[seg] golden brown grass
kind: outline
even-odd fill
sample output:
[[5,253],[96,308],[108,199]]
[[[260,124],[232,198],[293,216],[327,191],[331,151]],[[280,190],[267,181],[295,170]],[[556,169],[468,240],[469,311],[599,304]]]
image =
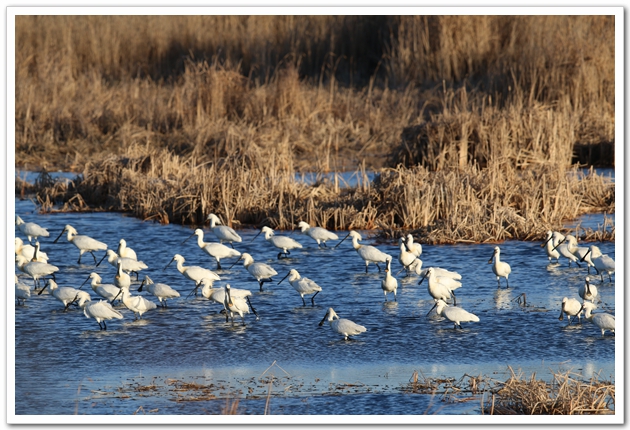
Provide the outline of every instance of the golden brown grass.
[[[162,150],[147,150],[142,147],[132,147],[122,156],[110,156],[88,163],[81,177],[70,183],[60,182],[51,184],[45,180],[37,196],[42,211],[56,210],[55,203],[70,211],[102,210],[130,212],[141,219],[180,224],[203,224],[209,212],[219,214],[225,222],[236,227],[267,225],[279,229],[294,229],[300,220],[334,230],[379,230],[384,237],[395,238],[403,231],[413,231],[423,243],[492,242],[509,239],[538,240],[543,238],[547,230],[562,230],[565,222],[589,212],[614,212],[614,183],[592,171],[584,173],[576,169],[566,170],[543,165],[524,170],[517,169],[507,162],[482,169],[476,166],[433,172],[425,167],[380,169],[374,182],[364,181],[356,188],[342,188],[337,181],[320,181],[310,185],[297,180],[290,166],[281,156],[273,157],[265,163],[258,162],[258,157],[247,154],[213,163],[199,163],[194,157],[184,158]],[[599,239],[614,240],[614,229],[608,233],[604,227]],[[577,230],[577,237],[585,237]]]
[[[122,155],[131,144],[168,149],[202,163],[246,153],[269,159],[277,155],[290,161],[292,169],[320,172],[355,169],[363,164],[370,168],[420,163],[432,169],[447,169],[476,163],[482,166],[505,161],[520,167],[542,164],[567,165],[577,160],[573,148],[614,142],[614,18],[609,16],[17,16],[16,21],[16,165],[79,171],[96,156]],[[612,152],[594,151],[607,157],[599,162],[612,165]],[[578,152],[588,158],[590,149]]]

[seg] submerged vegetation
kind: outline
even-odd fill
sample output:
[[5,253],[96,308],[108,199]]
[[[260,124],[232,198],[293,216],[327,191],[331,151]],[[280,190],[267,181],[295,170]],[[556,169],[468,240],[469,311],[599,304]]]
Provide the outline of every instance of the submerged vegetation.
[[[428,243],[540,239],[548,229],[561,229],[563,222],[589,212],[614,212],[614,183],[591,172],[583,175],[572,164],[614,166],[614,16],[17,16],[16,21],[16,164],[23,168],[65,169],[82,174],[69,185],[42,180],[35,188],[42,211],[62,203],[64,210],[117,210],[164,223],[202,223],[209,212],[219,213],[228,224],[267,225],[280,229],[294,228],[300,220],[334,229],[378,229],[388,238],[399,230],[418,231]],[[363,181],[356,188],[342,188],[336,180],[305,184],[295,179],[295,172],[327,173],[351,170],[376,172],[375,182]],[[614,239],[614,229],[583,233],[578,236],[598,234],[602,239]],[[27,189],[18,180],[16,194]]]

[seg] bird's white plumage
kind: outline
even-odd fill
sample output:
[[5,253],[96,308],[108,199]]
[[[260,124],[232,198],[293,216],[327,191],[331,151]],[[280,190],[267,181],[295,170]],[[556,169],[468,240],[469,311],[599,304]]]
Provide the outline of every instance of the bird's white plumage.
[[166,300],[168,299],[180,297],[180,293],[168,285],[163,283],[154,283],[152,279],[147,275],[145,275],[145,278],[142,283],[138,290],[140,292],[145,288],[149,293],[158,298],[159,301],[165,308],[166,304]]
[[603,337],[605,335],[605,331],[615,332],[615,318],[613,315],[606,313],[602,313],[592,314],[592,311],[598,307],[595,304],[590,302],[586,302],[582,305],[585,311],[585,319],[591,322],[595,325],[600,328]]
[[185,277],[193,281],[197,284],[204,278],[215,280],[220,280],[220,277],[214,272],[208,269],[198,266],[184,266],[183,264],[185,261],[184,257],[179,254],[175,254],[175,255],[167,267],[175,260],[177,264],[177,270]]
[[559,243],[553,248],[558,251],[560,255],[568,260],[569,267],[573,261],[579,267],[579,258],[574,255],[570,250],[569,245],[575,238],[574,236],[570,235],[563,236],[557,232],[554,232],[555,237],[554,241]]
[[231,228],[227,226],[221,225],[220,219],[214,214],[209,214],[208,218],[206,219],[210,221],[210,230],[214,233],[221,243],[226,242],[232,243],[233,242],[242,242],[242,238]]
[[114,267],[117,268],[118,261],[120,261],[122,266],[122,270],[128,273],[130,272],[134,272],[136,273],[144,269],[146,269],[149,267],[143,262],[135,259],[129,258],[125,258],[118,255],[115,251],[111,250],[107,250],[106,254],[108,263]]
[[368,331],[365,327],[358,324],[348,319],[340,318],[333,309],[334,308],[329,308],[326,314],[322,320],[319,324],[321,326],[327,320],[333,330],[343,336],[347,340],[349,336],[354,336],[362,333]]
[[377,249],[376,247],[368,245],[362,245],[358,243],[362,238],[358,232],[351,230],[348,234],[337,246],[343,242],[347,237],[351,237],[353,247],[361,258],[365,261],[366,269],[367,274],[369,262],[372,262],[376,264],[380,272],[380,268],[377,263],[384,263],[393,257]]
[[325,229],[321,227],[312,227],[307,223],[301,220],[298,225],[302,233],[310,237],[316,241],[319,247],[323,243],[326,247],[326,240],[338,240],[338,235]]
[[615,272],[615,261],[610,257],[606,254],[602,254],[600,248],[595,245],[591,245],[588,250],[588,254],[590,254],[591,261],[598,272],[601,276],[603,282],[603,274],[607,273],[610,279],[611,274]]
[[406,271],[408,273],[412,271],[415,271],[418,266],[422,267],[422,261],[418,258],[412,253],[408,251],[403,238],[399,238],[399,247],[400,251],[399,253],[398,260]]
[[141,296],[132,296],[130,292],[128,287],[126,287],[121,289],[120,294],[122,298],[121,300],[125,306],[134,313],[135,319],[142,318],[142,315],[150,310],[154,309],[158,306],[155,303]]
[[561,311],[560,315],[559,320],[563,320],[564,313],[566,314],[570,321],[572,316],[573,317],[577,316],[578,320],[581,321],[582,310],[582,306],[577,299],[564,297],[562,301]]
[[454,290],[461,287],[461,282],[449,277],[440,277],[436,276],[435,268],[430,267],[426,269],[425,274],[418,284],[421,284],[425,278],[428,278],[428,286],[427,288],[428,292],[434,300],[441,300],[445,301],[452,298],[456,300],[455,297]]
[[[15,245],[15,255],[23,255],[30,262],[34,257],[35,251],[35,247],[29,244],[25,244],[21,238],[16,237],[14,241]],[[46,253],[38,249],[36,261],[46,263],[49,259]]]
[[70,287],[59,287],[54,280],[49,280],[47,286],[50,291],[51,295],[61,302],[67,308],[72,302],[76,302],[82,309],[85,306],[86,302],[91,301],[89,293]]
[[230,285],[226,284],[224,291],[224,299],[223,304],[227,314],[225,318],[231,317],[234,323],[234,315],[239,314],[243,321],[243,326],[245,323],[244,314],[250,314],[250,309],[246,299],[242,297],[232,296],[231,291]]
[[509,283],[508,278],[511,272],[511,268],[509,264],[500,260],[500,249],[497,245],[494,249],[493,255],[487,263],[493,263],[492,268],[493,273],[495,274],[497,278],[498,285],[500,288],[500,278],[503,277],[506,279],[506,283],[509,288]]
[[129,288],[131,284],[131,280],[130,275],[123,271],[122,266],[122,261],[118,260],[117,263],[117,274],[115,275],[114,282],[115,286],[121,289],[125,288]]
[[396,279],[392,276],[391,271],[391,259],[386,260],[385,277],[381,282],[381,287],[384,293],[385,299],[387,302],[387,293],[393,293],[395,300],[397,300],[396,294],[397,294],[398,283]]
[[127,258],[135,260],[138,260],[137,255],[135,251],[127,246],[125,239],[120,239],[116,254],[122,258]]
[[[291,269],[287,275],[277,284],[280,284],[285,278],[289,277],[288,281],[292,286],[300,295],[303,301],[305,306],[304,295],[314,294],[316,295],[323,290],[317,283],[310,279],[305,277],[302,277],[296,269]],[[314,295],[311,299],[314,306]]]
[[471,313],[460,307],[450,306],[440,299],[436,301],[436,310],[437,314],[445,318],[454,323],[454,329],[458,326],[462,329],[461,322],[479,322],[479,318],[475,315]]
[[30,276],[34,281],[34,285],[36,286],[40,278],[53,274],[59,271],[58,267],[51,264],[34,261],[27,261],[23,255],[17,255],[15,259],[18,269],[24,273]]
[[[212,301],[223,305],[225,298],[225,288],[214,288],[212,280],[205,278],[200,281],[200,285],[202,288],[201,292],[202,296]],[[231,288],[231,296],[237,298],[245,298],[252,295],[251,291],[242,289]]]
[[292,249],[296,249],[303,248],[301,244],[295,240],[287,236],[275,235],[274,230],[266,226],[264,226],[259,234],[264,233],[265,239],[275,247],[282,251],[282,252],[277,255],[279,259],[281,254],[288,255]]
[[95,263],[96,262],[96,258],[93,253],[95,251],[105,250],[108,248],[106,244],[90,237],[85,235],[79,235],[76,229],[70,225],[66,225],[61,233],[54,242],[58,240],[64,232],[67,232],[67,240],[79,249],[80,253],[78,263],[80,263],[81,258],[84,253],[87,252],[91,253],[94,258]]
[[277,275],[277,271],[267,264],[259,262],[255,262],[252,256],[248,253],[243,253],[240,258],[243,260],[243,264],[247,271],[258,281],[260,286],[260,290],[262,291],[262,286],[264,282],[270,282],[267,280],[271,280],[271,277]]
[[548,257],[549,263],[554,259],[559,262],[560,255],[558,251],[554,249],[558,243],[556,243],[554,239],[555,237],[552,231],[550,229],[546,234],[545,242],[541,246],[542,248],[543,246]]
[[24,304],[26,299],[30,299],[31,295],[30,287],[29,286],[19,282],[17,275],[15,275],[15,293],[17,304]]
[[[88,303],[84,308],[84,315],[88,318],[94,318],[97,322],[102,330],[106,330],[106,321],[112,319],[123,319],[123,315],[119,311],[112,308],[111,304],[105,301],[101,300],[98,302]],[[101,322],[103,322],[103,326],[101,326]]]
[[91,286],[94,292],[99,296],[111,302],[118,294],[120,290],[118,287],[112,284],[102,284],[102,279],[100,275],[93,271],[89,276],[84,283],[91,279]]
[[193,234],[197,236],[197,244],[204,252],[212,257],[216,260],[218,269],[221,269],[220,260],[224,258],[236,257],[240,257],[241,253],[234,249],[226,246],[221,243],[216,243],[203,242],[204,234],[202,229],[196,229]]
[[585,283],[578,289],[578,295],[585,301],[589,301],[594,302],[598,294],[598,291],[596,286],[590,283],[590,277],[587,276],[585,279]]
[[49,232],[44,228],[35,223],[31,222],[24,222],[21,217],[16,215],[15,224],[22,233],[27,236],[30,243],[33,239],[37,240],[38,237],[49,237]]
[[409,233],[406,238],[406,249],[416,257],[420,257],[422,253],[422,246],[420,243],[414,242],[413,236]]
[[578,246],[578,242],[576,237],[572,235],[567,235],[565,238],[567,245],[567,250],[570,252],[581,262],[583,261],[587,263],[589,269],[594,266],[593,262],[591,261],[591,257],[589,254],[589,247],[582,247]]

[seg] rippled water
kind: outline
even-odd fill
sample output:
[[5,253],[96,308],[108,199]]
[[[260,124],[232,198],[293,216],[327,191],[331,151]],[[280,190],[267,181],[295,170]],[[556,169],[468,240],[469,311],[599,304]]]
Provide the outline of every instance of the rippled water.
[[[35,295],[23,306],[9,307],[9,318],[15,318],[15,414],[132,414],[139,411],[155,414],[195,414],[222,413],[227,398],[240,398],[240,414],[278,414],[480,414],[479,402],[457,403],[437,402],[429,396],[401,394],[415,370],[428,377],[455,377],[485,374],[505,381],[507,365],[544,375],[548,371],[567,370],[614,379],[615,338],[608,333],[604,338],[592,323],[567,327],[567,320],[558,321],[562,297],[578,297],[577,290],[584,282],[586,268],[549,263],[539,242],[502,242],[501,258],[511,264],[510,287],[498,289],[489,261],[494,245],[423,246],[423,267],[438,266],[462,273],[464,286],[457,291],[458,304],[479,316],[480,323],[463,324],[465,330],[456,330],[444,319],[426,315],[433,304],[425,282],[418,287],[419,278],[399,276],[398,300],[385,302],[380,282],[383,277],[372,264],[369,273],[348,240],[336,249],[318,249],[316,242],[296,232],[276,232],[291,235],[305,247],[292,253],[290,259],[276,260],[277,251],[260,236],[250,243],[257,230],[240,231],[244,241],[235,247],[274,267],[279,275],[261,291],[241,263],[227,270],[234,259],[224,261],[217,287],[229,282],[233,287],[251,289],[259,319],[247,314],[245,326],[225,322],[220,306],[200,297],[185,298],[194,286],[179,273],[174,264],[163,270],[176,252],[185,256],[187,265],[200,265],[214,270],[216,266],[192,239],[182,245],[193,229],[175,225],[164,226],[113,213],[59,214],[38,215],[32,202],[16,200],[16,214],[47,228],[52,236],[40,240],[42,249],[59,268],[58,285],[78,287],[93,270],[101,275],[104,283],[112,283],[116,270],[105,261],[96,269],[89,253],[77,265],[78,250],[64,238],[52,243],[66,224],[115,248],[122,237],[150,268],[142,272],[180,291],[182,297],[144,315],[144,319],[136,322],[131,311],[120,308],[126,318],[109,322],[107,331],[100,331],[95,320],[86,318],[78,308],[62,313],[62,305],[48,294]],[[333,307],[337,313],[367,327],[368,331],[351,341],[343,341],[328,325],[318,326],[328,307]],[[174,379],[214,384],[217,400],[181,401],[167,388]],[[323,290],[307,307],[287,281],[276,284],[293,267],[322,286]],[[597,311],[615,312],[615,284],[595,278],[602,301]],[[394,256],[393,273],[399,272],[398,249],[394,243],[377,243],[378,248]],[[601,243],[602,252],[615,257],[615,243]],[[130,388],[155,384],[155,392],[138,392]],[[526,292],[527,306],[517,303],[516,298]],[[205,241],[216,240],[207,228]],[[266,381],[270,377],[276,382],[270,388]],[[366,233],[364,243],[373,244]],[[271,392],[269,405],[265,396]]]

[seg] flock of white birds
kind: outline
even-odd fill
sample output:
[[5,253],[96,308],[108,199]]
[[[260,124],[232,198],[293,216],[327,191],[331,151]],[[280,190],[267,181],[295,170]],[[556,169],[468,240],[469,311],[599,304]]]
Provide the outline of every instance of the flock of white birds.
[[[120,239],[117,250],[113,251],[104,243],[85,235],[79,235],[76,229],[67,224],[54,243],[67,233],[67,240],[79,250],[78,264],[86,252],[92,255],[96,267],[105,260],[117,270],[113,284],[103,284],[100,274],[92,272],[79,288],[58,287],[54,275],[60,268],[48,263],[48,255],[40,250],[39,237],[49,237],[48,230],[34,223],[26,222],[16,215],[16,227],[28,240],[28,245],[19,237],[14,238],[17,269],[33,280],[33,288],[23,283],[15,275],[15,296],[18,305],[23,305],[33,292],[41,295],[45,289],[67,309],[71,306],[81,307],[86,317],[95,319],[102,331],[107,329],[106,322],[113,319],[122,319],[125,315],[111,305],[118,299],[137,319],[158,306],[144,296],[131,294],[132,274],[138,281],[141,271],[148,268],[127,245],[125,239]],[[461,329],[463,323],[480,321],[477,316],[458,306],[455,291],[462,286],[460,274],[438,267],[422,268],[422,247],[410,234],[398,241],[400,252],[397,258],[402,268],[396,275],[403,271],[408,275],[415,273],[421,277],[419,284],[427,280],[427,291],[436,303],[427,315],[435,309],[437,314]],[[214,282],[222,279],[215,271],[199,266],[186,266],[183,255],[175,254],[164,270],[174,262],[180,273],[196,285],[190,294],[197,294],[200,287],[202,296],[223,306],[227,322],[238,314],[245,326],[245,315],[252,312],[259,317],[250,300],[251,291],[233,288],[228,284],[223,287],[215,287]],[[239,257],[230,267],[242,260],[244,267],[258,283],[261,292],[265,283],[273,282],[272,277],[279,274],[270,265],[255,261],[252,255],[235,250],[232,244],[242,242],[242,238],[231,228],[222,224],[218,216],[210,214],[207,219],[210,223],[209,228],[220,242],[204,242],[204,231],[198,228],[183,243],[197,235],[197,246],[216,261],[218,270],[222,269],[220,260]],[[589,274],[592,267],[603,283],[605,274],[610,282],[615,269],[614,260],[607,255],[603,255],[597,246],[580,247],[575,236],[548,231],[546,241],[542,244],[550,261],[564,259],[579,266],[586,263]],[[567,314],[570,325],[576,318],[580,324],[582,316],[600,329],[603,336],[607,330],[614,333],[615,317],[607,313],[592,313],[596,309],[597,289],[588,275],[584,285],[579,291],[580,300],[566,297],[562,300],[560,320]],[[360,244],[362,235],[354,230],[334,246],[339,247],[349,236],[356,252],[364,260],[366,274],[370,263],[374,263],[380,272],[379,262],[385,266],[381,286],[386,301],[389,293],[397,300],[398,282],[390,267],[393,257],[373,246]],[[322,288],[316,282],[303,276],[294,268],[277,283],[287,281],[300,295],[306,307],[304,296],[310,295],[311,305]],[[319,326],[328,321],[332,329],[346,339],[367,331],[364,326],[338,316],[332,307],[328,309]],[[264,226],[252,241],[262,233],[266,241],[279,250],[277,259],[290,257],[291,251],[302,248],[301,244],[291,237],[275,234],[274,229]],[[146,274],[138,290],[156,298],[162,307],[167,307],[167,300],[180,297],[180,293],[168,285],[155,282]],[[338,235],[320,227],[313,227],[302,221],[298,226],[303,234],[315,240],[319,247],[327,247],[327,241],[338,240]],[[489,262],[500,289],[502,277],[509,288],[510,265],[500,259],[500,249],[497,245]],[[94,302],[89,293],[80,289],[89,281],[99,300]],[[94,252],[107,251],[98,263]]]

